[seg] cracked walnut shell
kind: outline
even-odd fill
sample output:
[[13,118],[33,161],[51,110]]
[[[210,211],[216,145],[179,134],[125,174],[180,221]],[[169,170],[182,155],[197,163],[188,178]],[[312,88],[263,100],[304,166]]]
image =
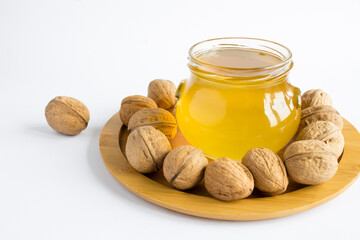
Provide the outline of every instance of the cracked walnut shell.
[[157,171],[161,169],[163,164],[163,161],[165,157],[171,149],[171,145],[165,135],[161,132],[150,126],[143,126],[145,127],[140,127],[131,132],[128,137],[125,150],[128,161],[133,168],[142,173],[149,173]]
[[154,100],[158,106],[159,108],[168,109],[174,106],[176,101],[175,92],[176,94],[176,87],[172,81],[160,79],[156,79],[151,82],[150,83],[148,87],[148,97]]
[[317,121],[312,123],[306,127],[301,131],[297,137],[296,141],[302,140],[306,140],[313,139],[321,141],[330,146],[338,158],[339,158],[343,151],[344,147],[344,138],[342,133],[340,129],[336,125],[331,122],[325,121]]
[[138,95],[132,95],[134,96],[129,96],[123,99],[121,105],[121,107],[119,113],[122,122],[127,126],[131,117],[138,111],[145,108],[157,108],[157,104],[150,98],[144,96]]
[[337,158],[331,147],[322,142],[318,140],[304,140],[300,141],[297,141],[291,144],[286,150],[284,154],[284,161],[289,175],[291,179],[298,183],[310,185],[314,185],[322,183],[328,180],[334,176],[337,170],[338,166]]
[[331,98],[327,93],[320,89],[312,89],[307,91],[301,96],[302,101],[301,105],[301,109],[304,109],[312,106],[319,105],[325,105],[332,106],[332,102]]
[[254,178],[256,188],[265,193],[271,195],[277,195],[282,193],[286,191],[289,182],[288,181],[286,170],[284,165],[282,161],[278,155],[269,149],[265,148],[255,148],[248,151],[243,157],[242,162],[251,172]]
[[46,107],[45,112],[46,119],[49,125],[55,130],[61,133],[68,135],[77,135],[87,127],[90,118],[90,114],[88,109],[83,103],[76,99],[71,97],[62,96],[58,96],[51,100]]
[[241,163],[231,159],[227,158],[220,158],[215,161],[211,162],[207,167],[205,171],[205,178],[204,176],[206,190],[214,197],[220,200],[226,201],[230,201],[237,200],[248,197],[252,192],[254,188],[254,179],[250,171]]
[[133,115],[130,120],[128,126],[129,131],[132,131],[139,127],[144,126],[151,126],[159,130],[166,135],[169,140],[173,139],[177,132],[177,125],[175,117],[169,112],[163,109],[159,108],[148,108],[140,110]]
[[166,179],[173,187],[178,189],[183,190],[191,188],[195,186],[202,180],[205,168],[207,166],[208,162],[207,158],[203,154],[202,150],[189,145],[182,145],[173,149],[166,157],[164,161],[163,170],[164,175]]

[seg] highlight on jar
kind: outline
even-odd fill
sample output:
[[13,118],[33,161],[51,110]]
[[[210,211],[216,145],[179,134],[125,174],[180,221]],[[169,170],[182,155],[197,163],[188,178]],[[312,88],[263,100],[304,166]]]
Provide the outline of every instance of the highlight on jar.
[[287,47],[271,41],[252,38],[219,38],[199,42],[190,48],[188,65],[190,72],[189,78],[181,82],[177,90],[176,118],[179,127],[186,140],[192,145],[203,150],[207,157],[214,159],[225,157],[241,160],[247,151],[254,148],[267,148],[277,152],[287,145],[297,132],[300,121],[301,109],[301,93],[299,89],[291,85],[289,81],[289,73],[293,66],[291,51]]

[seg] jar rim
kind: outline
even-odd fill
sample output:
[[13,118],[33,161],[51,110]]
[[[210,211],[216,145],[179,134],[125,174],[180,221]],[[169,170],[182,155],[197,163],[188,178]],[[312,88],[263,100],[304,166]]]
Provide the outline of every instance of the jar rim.
[[[273,41],[258,38],[242,37],[223,37],[221,38],[215,38],[201,41],[193,45],[189,50],[189,64],[193,66],[201,65],[205,65],[212,68],[219,69],[235,71],[261,71],[265,70],[270,71],[273,69],[278,69],[287,66],[292,66],[292,54],[289,48],[283,45]],[[199,54],[200,50],[196,50],[203,45],[210,44],[215,42],[218,45],[211,45],[211,47],[206,49],[209,50],[218,46],[226,46],[248,47],[247,44],[240,44],[235,42],[239,42],[243,41],[259,43],[259,47],[265,48],[273,51],[277,57],[280,57],[281,62],[279,63],[263,67],[246,67],[248,68],[220,66],[208,63],[197,58],[196,54]],[[230,43],[233,41],[235,43]]]

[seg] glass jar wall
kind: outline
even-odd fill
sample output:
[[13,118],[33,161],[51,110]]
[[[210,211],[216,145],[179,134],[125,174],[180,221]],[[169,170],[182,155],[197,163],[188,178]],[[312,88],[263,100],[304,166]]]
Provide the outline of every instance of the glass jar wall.
[[288,76],[293,64],[290,51],[282,45],[266,40],[246,38],[223,38],[204,41],[193,46],[189,52],[189,58],[190,78],[180,84],[178,91],[179,98],[176,111],[178,124],[185,138],[194,146],[202,149],[206,155],[212,158],[227,157],[234,159],[240,159],[249,149],[257,147],[265,147],[277,152],[289,142],[296,132],[300,119],[300,90],[289,83]]

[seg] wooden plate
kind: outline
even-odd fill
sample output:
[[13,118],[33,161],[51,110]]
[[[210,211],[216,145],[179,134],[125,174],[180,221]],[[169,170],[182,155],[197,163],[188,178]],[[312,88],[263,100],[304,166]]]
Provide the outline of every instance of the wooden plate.
[[[128,133],[127,129],[121,122],[118,114],[115,114],[106,124],[101,132],[100,141],[100,149],[103,160],[107,168],[114,177],[124,186],[129,190],[144,199],[160,206],[179,212],[200,217],[227,220],[256,220],[273,218],[290,215],[310,209],[326,202],[334,198],[340,194],[352,184],[358,176],[360,171],[360,134],[348,121],[344,120],[344,127],[343,132],[345,139],[345,149],[336,174],[333,178],[322,184],[314,186],[306,186],[294,183],[289,184],[287,192],[281,195],[272,197],[266,197],[255,191],[249,198],[231,202],[226,202],[220,201],[210,196],[206,191],[202,182],[198,186],[188,191],[184,192],[176,190],[170,187],[163,176],[162,172],[146,175],[139,173],[132,168],[127,161],[123,153]],[[179,133],[172,143],[173,147],[186,143]]]

